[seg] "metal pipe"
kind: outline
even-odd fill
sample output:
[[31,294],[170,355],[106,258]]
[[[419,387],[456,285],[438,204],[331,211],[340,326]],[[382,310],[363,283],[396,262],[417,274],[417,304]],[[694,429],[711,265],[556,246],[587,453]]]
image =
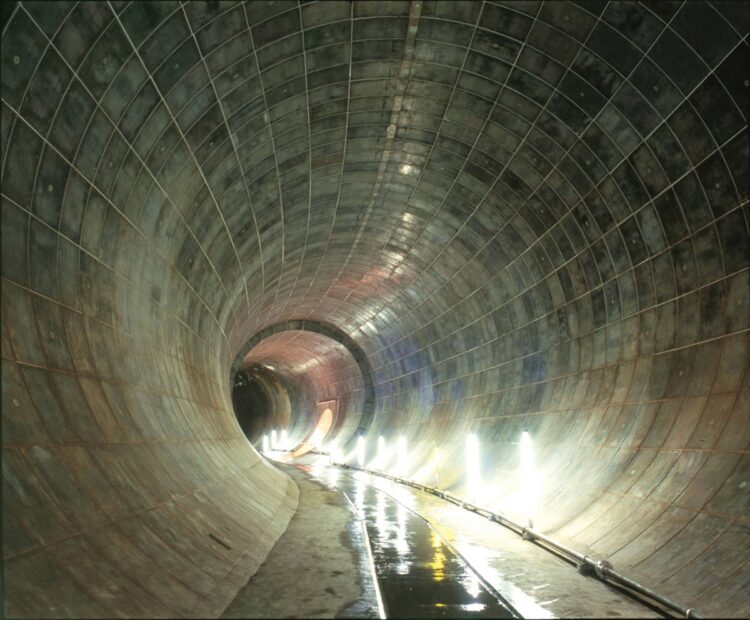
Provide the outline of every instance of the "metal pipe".
[[532,542],[539,541],[561,553],[568,556],[573,562],[578,564],[579,572],[595,576],[603,581],[611,581],[626,587],[630,590],[650,599],[686,618],[704,618],[707,617],[694,610],[631,579],[615,570],[610,563],[604,560],[595,560],[574,550],[538,531],[529,526],[522,525],[505,516],[463,501],[447,492],[384,473],[358,466],[340,463],[332,463],[336,466],[363,471],[423,490],[480,515],[511,530]]

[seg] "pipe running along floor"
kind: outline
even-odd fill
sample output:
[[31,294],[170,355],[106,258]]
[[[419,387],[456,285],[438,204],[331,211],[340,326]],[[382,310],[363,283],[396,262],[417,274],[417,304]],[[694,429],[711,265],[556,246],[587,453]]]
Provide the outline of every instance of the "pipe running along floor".
[[485,519],[428,494],[363,472],[354,472],[327,465],[327,457],[307,455],[290,464],[276,464],[293,476],[300,488],[299,508],[287,529],[258,572],[239,593],[221,617],[335,617],[494,618],[617,617],[646,618],[662,616],[595,579],[578,574],[572,566]]

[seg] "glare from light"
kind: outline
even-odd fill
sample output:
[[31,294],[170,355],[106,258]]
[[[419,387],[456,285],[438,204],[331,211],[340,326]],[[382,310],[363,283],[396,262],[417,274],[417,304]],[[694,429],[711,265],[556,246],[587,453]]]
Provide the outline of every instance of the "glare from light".
[[385,440],[381,434],[378,439],[378,448],[376,457],[374,465],[374,468],[378,470],[384,470],[387,457],[387,452]]
[[267,434],[263,436],[262,443],[262,452],[266,454],[269,450],[269,438]]
[[288,433],[286,429],[285,429],[281,431],[281,449],[287,449],[288,447]]
[[407,439],[403,436],[398,437],[398,448],[397,457],[396,474],[403,478],[406,474],[408,465],[408,458],[409,458],[407,446]]
[[277,449],[277,433],[275,429],[274,428],[271,432],[271,447],[272,451]]
[[435,487],[439,487],[438,479],[440,452],[437,448],[434,448],[428,452],[422,466],[415,471],[413,473],[410,478]]
[[339,476],[340,470],[336,467],[328,467],[327,470],[328,482],[333,488],[337,488],[337,483]]
[[521,503],[522,509],[527,517],[530,525],[533,525],[533,521],[536,516],[539,491],[539,482],[534,460],[531,437],[528,431],[524,430],[521,435],[520,448],[520,473],[521,495]]
[[359,436],[357,442],[357,462],[360,467],[364,466],[365,458],[365,441],[363,436]]
[[432,470],[434,478],[434,484],[437,489],[440,485],[440,467],[442,460],[442,454],[440,449],[436,447],[434,450],[432,464]]
[[406,527],[406,507],[399,502],[397,505],[397,525],[393,530],[392,544],[399,557],[399,562],[395,568],[395,572],[400,575],[408,575],[412,564],[410,560],[412,556],[411,549],[408,538],[408,533]]
[[462,604],[461,609],[471,612],[480,612],[484,610],[487,606],[481,603],[472,603],[468,604]]
[[356,462],[357,452],[357,444],[355,443],[354,447],[348,451],[342,451],[340,455],[340,462],[345,463]]
[[466,449],[466,478],[468,498],[470,502],[475,503],[479,495],[481,479],[480,464],[480,451],[479,442],[476,436],[472,433],[467,436]]
[[316,428],[309,440],[309,443],[315,447],[319,448],[322,442],[323,438],[323,432],[321,428]]
[[480,595],[481,591],[480,584],[477,578],[473,572],[468,572],[460,581],[465,588],[467,592],[472,598],[476,598]]

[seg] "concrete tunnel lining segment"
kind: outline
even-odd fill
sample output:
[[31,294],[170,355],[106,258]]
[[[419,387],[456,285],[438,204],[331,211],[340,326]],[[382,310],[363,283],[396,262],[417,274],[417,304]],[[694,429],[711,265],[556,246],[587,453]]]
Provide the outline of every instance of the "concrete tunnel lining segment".
[[[268,326],[253,336],[235,357],[230,375],[233,386],[238,372],[253,365],[265,366],[284,379],[287,391],[292,391],[296,418],[289,441],[300,440],[314,427],[314,421],[310,416],[314,411],[315,403],[332,397],[341,403],[340,420],[347,419],[355,422],[355,426],[348,424],[345,431],[341,431],[339,423],[334,429],[337,437],[344,436],[343,442],[366,433],[373,421],[375,398],[371,368],[365,352],[348,336],[333,326],[316,321],[292,320]],[[273,335],[291,331],[292,339],[274,339]],[[301,392],[294,389],[295,385],[301,388]],[[264,348],[258,348],[263,342]]]
[[[495,508],[515,510],[519,434],[525,427],[532,433],[544,491],[537,526],[611,561],[623,572],[711,615],[748,615],[750,524],[750,410],[748,256],[748,12],[734,2],[186,2],[110,2],[3,2],[2,62],[2,403],[5,615],[13,617],[218,615],[263,560],[295,510],[297,491],[290,479],[262,461],[239,429],[231,404],[231,371],[249,336],[297,319],[330,326],[361,350],[373,384],[367,441],[404,434],[420,460],[437,444],[458,464],[466,432],[481,438],[483,477]],[[460,491],[462,471],[445,471],[445,483]]]

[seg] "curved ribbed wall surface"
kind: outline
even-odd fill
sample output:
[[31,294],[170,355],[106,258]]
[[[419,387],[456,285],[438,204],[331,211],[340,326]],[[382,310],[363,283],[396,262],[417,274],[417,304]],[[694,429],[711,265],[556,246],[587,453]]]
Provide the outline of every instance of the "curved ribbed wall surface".
[[[740,2],[352,2],[195,2],[3,3],[2,51],[2,314],[5,611],[12,616],[210,615],[219,613],[283,531],[297,503],[294,484],[260,459],[238,426],[231,404],[231,365],[254,335],[274,323],[302,319],[333,326],[365,351],[376,398],[366,441],[403,434],[422,462],[436,445],[460,465],[468,431],[480,438],[483,482],[491,506],[518,512],[518,436],[528,428],[542,481],[538,525],[612,560],[618,569],[709,613],[748,614],[750,383],[748,368],[748,11]],[[445,473],[446,485],[460,493],[464,474],[459,466]],[[354,434],[338,433],[336,442],[351,447]]]
[[[291,417],[284,425],[282,415],[272,406],[254,413],[256,417],[265,419],[254,436],[247,436],[260,448],[263,431],[267,436],[274,428],[279,434],[283,428],[288,434],[288,447],[292,448],[309,437],[316,427],[318,419],[317,403],[334,401],[332,423],[328,437],[341,437],[347,439],[354,435],[367,415],[369,407],[365,407],[366,389],[362,371],[345,345],[322,333],[295,329],[274,332],[255,345],[243,359],[243,368],[262,368],[265,375],[270,374],[280,384],[279,388],[285,392],[290,403]],[[235,406],[238,417],[240,413]]]

